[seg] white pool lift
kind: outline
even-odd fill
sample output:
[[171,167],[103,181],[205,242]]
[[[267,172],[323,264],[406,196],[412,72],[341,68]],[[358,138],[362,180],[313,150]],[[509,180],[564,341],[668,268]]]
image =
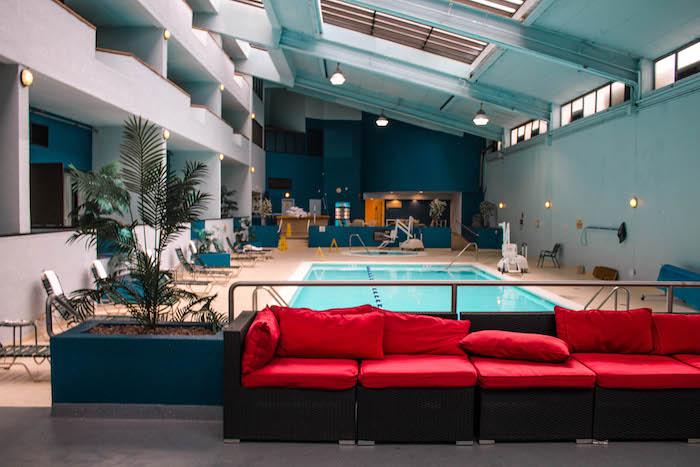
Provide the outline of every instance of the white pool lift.
[[420,251],[424,250],[424,245],[421,239],[414,236],[413,231],[415,220],[412,216],[410,216],[407,224],[403,223],[400,219],[396,219],[394,227],[378,247],[380,250],[397,241],[399,230],[406,235],[407,239],[399,244],[400,250]]
[[497,267],[499,271],[510,274],[515,273],[521,273],[520,274],[528,272],[528,262],[525,256],[518,254],[518,249],[517,244],[510,242],[510,223],[504,222],[498,224],[503,230],[502,259],[498,262]]

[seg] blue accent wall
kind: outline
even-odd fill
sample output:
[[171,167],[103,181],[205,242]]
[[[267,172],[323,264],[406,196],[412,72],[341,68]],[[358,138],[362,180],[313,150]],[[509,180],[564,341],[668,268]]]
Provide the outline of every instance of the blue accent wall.
[[[351,202],[351,215],[352,219],[364,217],[364,202],[361,195],[365,192],[412,191],[429,191],[462,192],[462,216],[464,224],[470,224],[472,215],[478,212],[478,205],[483,199],[479,186],[480,155],[485,143],[483,138],[470,135],[456,136],[392,120],[386,128],[377,128],[374,122],[377,116],[364,113],[361,121],[307,119],[306,128],[323,129],[324,157],[268,152],[266,162],[267,177],[291,178],[293,186],[290,191],[298,206],[308,210],[308,199],[325,196],[326,208],[333,222],[333,208],[337,201]],[[274,212],[280,212],[280,201],[285,190],[269,190]]]
[[78,170],[88,171],[92,169],[92,130],[59,120],[40,115],[34,112],[30,112],[30,122],[48,126],[49,140],[49,146],[45,147],[33,144],[30,145],[30,163],[62,163],[66,169],[71,165],[75,166]]

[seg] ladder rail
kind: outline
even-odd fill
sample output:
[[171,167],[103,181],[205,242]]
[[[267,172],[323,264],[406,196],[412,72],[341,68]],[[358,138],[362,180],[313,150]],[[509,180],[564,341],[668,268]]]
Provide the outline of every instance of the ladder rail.
[[[628,288],[619,286],[614,286],[606,296],[602,300],[597,307],[599,309],[603,308],[606,303],[612,298],[613,300],[615,312],[619,310],[619,296],[620,292],[624,292],[626,300],[625,301],[625,309],[628,311],[630,307],[630,292]],[[607,288],[603,286],[596,292],[584,307],[584,311],[590,308],[589,307],[598,296]]]
[[450,268],[457,260],[460,257],[472,246],[474,247],[475,251],[475,259],[478,261],[479,250],[478,245],[474,242],[470,242],[456,255],[448,265],[445,270],[449,270]]
[[252,295],[252,305],[253,311],[259,311],[258,306],[258,299],[259,291],[263,291],[267,292],[278,305],[285,307],[289,307],[289,304],[284,299],[277,291],[274,287],[266,286],[258,286],[254,288]]
[[352,241],[353,237],[355,237],[359,240],[360,244],[364,247],[365,251],[369,254],[370,253],[368,248],[362,239],[359,234],[351,234],[349,238],[349,251],[352,251],[352,246],[353,248]]

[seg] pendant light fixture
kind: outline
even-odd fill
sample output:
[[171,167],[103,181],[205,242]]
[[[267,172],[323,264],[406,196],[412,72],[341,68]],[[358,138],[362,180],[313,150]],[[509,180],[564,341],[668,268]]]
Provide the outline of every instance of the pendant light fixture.
[[473,119],[473,123],[478,126],[483,126],[489,123],[489,119],[488,117],[483,110],[483,104],[482,102],[479,110],[475,115]]
[[340,68],[339,64],[338,62],[335,72],[331,75],[330,80],[330,81],[333,85],[338,86],[342,85],[345,83],[346,79]]
[[389,123],[389,121],[384,114],[383,110],[378,118],[377,116],[376,122],[375,120],[376,126],[381,128],[386,127]]

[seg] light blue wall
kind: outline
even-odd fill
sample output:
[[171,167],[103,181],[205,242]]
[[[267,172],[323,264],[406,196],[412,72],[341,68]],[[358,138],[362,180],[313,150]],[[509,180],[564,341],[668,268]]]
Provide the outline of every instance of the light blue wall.
[[30,111],[30,122],[49,126],[49,146],[45,147],[32,144],[30,148],[30,163],[63,163],[66,170],[71,164],[80,170],[87,171],[92,169],[92,130],[64,122],[58,119],[48,118]]
[[[489,162],[486,168],[486,198],[494,202],[505,201],[507,208],[499,211],[499,219],[511,222],[512,240],[528,242],[530,255],[536,255],[540,249],[552,247],[555,242],[563,243],[562,258],[566,266],[584,264],[589,271],[594,265],[606,265],[618,269],[623,278],[655,279],[661,264],[668,263],[700,271],[700,250],[698,246],[700,226],[700,133],[698,125],[700,90],[691,94],[625,114],[608,121],[560,136],[555,134],[551,144],[534,144],[507,154],[504,160]],[[576,219],[582,219],[586,225],[618,226],[623,220],[627,223],[628,239],[619,245],[614,232],[588,232],[588,245],[582,245]],[[628,200],[635,195],[640,200],[638,209],[629,208]],[[544,210],[544,201],[551,198],[553,208]],[[522,229],[517,225],[522,212],[526,216]],[[539,229],[535,224],[536,218],[541,220]]]

